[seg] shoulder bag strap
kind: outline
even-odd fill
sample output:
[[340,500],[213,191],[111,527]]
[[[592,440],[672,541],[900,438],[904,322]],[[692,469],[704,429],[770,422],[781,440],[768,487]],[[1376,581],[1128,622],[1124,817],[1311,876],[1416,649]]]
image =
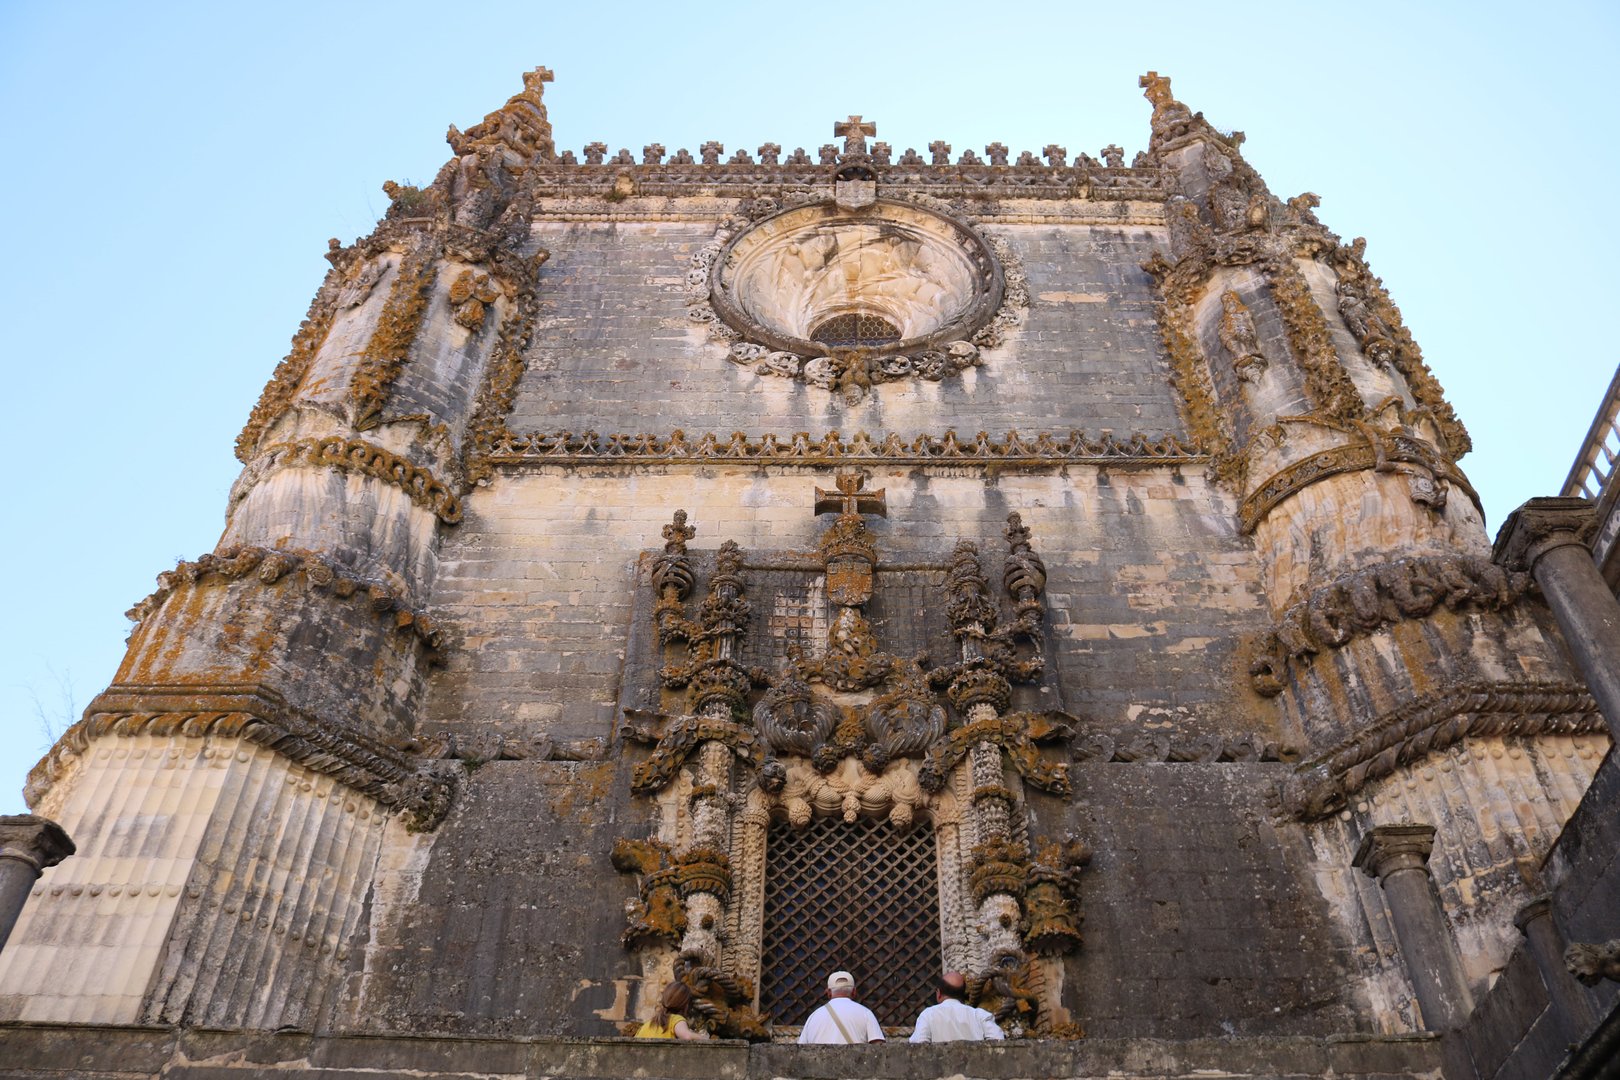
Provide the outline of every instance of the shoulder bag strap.
[[829,1014],[843,1037],[846,1044],[854,1044],[855,1040],[851,1036],[848,1030],[840,1018],[837,1011],[833,1006],[833,1001],[829,1001],[827,1007]]

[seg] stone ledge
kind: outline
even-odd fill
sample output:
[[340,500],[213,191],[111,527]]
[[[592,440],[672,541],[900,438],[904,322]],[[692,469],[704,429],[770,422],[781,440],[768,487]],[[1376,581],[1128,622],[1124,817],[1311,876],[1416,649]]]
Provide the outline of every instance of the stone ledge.
[[224,1031],[91,1025],[13,1023],[0,1025],[0,1077],[155,1077],[224,1080],[282,1077],[297,1073],[333,1078],[411,1077],[438,1080],[484,1077],[666,1078],[673,1080],[866,1077],[905,1080],[950,1076],[971,1080],[1014,1080],[1027,1077],[1131,1078],[1211,1076],[1270,1078],[1305,1076],[1345,1078],[1440,1077],[1440,1041],[1432,1036],[1252,1037],[1243,1039],[1023,1041],[987,1045],[818,1047],[734,1042],[666,1043],[617,1038],[508,1038]]

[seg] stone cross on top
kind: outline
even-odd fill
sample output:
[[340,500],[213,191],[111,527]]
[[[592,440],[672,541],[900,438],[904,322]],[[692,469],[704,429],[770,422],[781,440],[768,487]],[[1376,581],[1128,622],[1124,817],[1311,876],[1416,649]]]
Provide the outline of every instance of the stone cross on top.
[[814,513],[819,515],[838,511],[842,517],[857,517],[864,514],[886,517],[886,499],[885,488],[874,491],[863,490],[865,476],[857,470],[835,474],[836,491],[829,491],[816,486]]
[[538,94],[543,93],[544,83],[554,81],[554,74],[550,68],[540,66],[523,74],[523,80],[526,88]]
[[876,122],[864,121],[860,115],[850,115],[846,121],[835,122],[833,134],[844,138],[844,155],[863,155],[867,154],[866,136],[876,136]]

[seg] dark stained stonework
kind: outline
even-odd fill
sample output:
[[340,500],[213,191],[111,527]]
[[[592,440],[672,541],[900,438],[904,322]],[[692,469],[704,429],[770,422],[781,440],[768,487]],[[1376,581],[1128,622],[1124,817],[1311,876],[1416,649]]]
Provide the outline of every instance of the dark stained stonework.
[[[1527,505],[1492,552],[1462,458],[1470,440],[1365,254],[1322,224],[1315,195],[1277,196],[1223,134],[1149,72],[1147,151],[1007,147],[896,149],[857,115],[795,148],[555,146],[538,68],[508,103],[448,139],[454,156],[428,185],[386,184],[390,207],[372,234],[329,250],[330,272],[237,441],[242,465],[218,548],[161,574],[112,683],[30,775],[29,804],[74,838],[72,858],[16,860],[0,896],[25,903],[0,958],[0,1075],[35,1077],[1188,1077],[1603,1076],[1619,1038],[1611,943],[1620,938],[1620,774],[1610,752],[1620,611],[1590,553],[1617,533],[1607,492]],[[769,1015],[789,911],[823,928],[812,966],[862,968],[894,953],[955,970],[1013,1037],[1004,1046],[914,1047],[798,1048],[799,1015]],[[674,979],[693,992],[686,1020],[712,1043],[626,1041]],[[911,986],[859,989],[906,1021],[932,996]]]

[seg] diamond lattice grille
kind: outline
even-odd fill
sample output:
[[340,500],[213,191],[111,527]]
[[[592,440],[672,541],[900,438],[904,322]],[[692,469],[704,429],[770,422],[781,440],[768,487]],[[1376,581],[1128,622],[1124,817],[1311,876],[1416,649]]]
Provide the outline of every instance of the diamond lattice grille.
[[820,324],[811,334],[811,340],[835,347],[878,347],[900,339],[900,333],[897,327],[880,316],[863,313],[849,313],[832,318]]
[[903,834],[886,821],[845,822],[840,818],[819,818],[800,830],[785,822],[773,823],[768,835],[760,1008],[780,1024],[801,1024],[825,999],[826,978],[833,970],[848,969],[857,979],[856,999],[872,1009],[884,1026],[909,1026],[921,1005],[931,1003],[931,983],[941,969],[935,833],[923,820]]

